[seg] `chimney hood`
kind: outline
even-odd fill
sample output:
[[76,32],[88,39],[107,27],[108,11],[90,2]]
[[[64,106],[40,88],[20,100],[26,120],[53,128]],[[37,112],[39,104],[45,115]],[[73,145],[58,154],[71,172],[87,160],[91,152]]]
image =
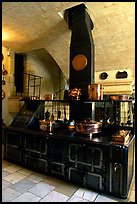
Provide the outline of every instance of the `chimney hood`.
[[64,19],[65,19],[67,23],[69,28],[72,32],[70,46],[70,68],[69,72],[70,76],[70,89],[76,88],[80,88],[81,90],[81,99],[87,100],[88,98],[88,84],[94,83],[95,79],[94,68],[94,44],[91,30],[93,30],[94,26],[94,25],[86,9],[87,9],[85,5],[83,3],[65,10],[64,15]]

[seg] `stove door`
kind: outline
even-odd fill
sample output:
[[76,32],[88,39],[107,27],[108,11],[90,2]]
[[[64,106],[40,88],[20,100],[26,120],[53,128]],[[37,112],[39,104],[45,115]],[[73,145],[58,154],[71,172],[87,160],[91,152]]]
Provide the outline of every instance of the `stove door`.
[[91,187],[93,189],[98,190],[102,190],[103,188],[103,184],[102,186],[103,182],[103,179],[101,175],[99,174],[87,172],[84,177],[85,184],[87,187]]
[[79,185],[83,185],[84,171],[81,170],[76,168],[70,167],[68,173],[68,180],[75,183]]

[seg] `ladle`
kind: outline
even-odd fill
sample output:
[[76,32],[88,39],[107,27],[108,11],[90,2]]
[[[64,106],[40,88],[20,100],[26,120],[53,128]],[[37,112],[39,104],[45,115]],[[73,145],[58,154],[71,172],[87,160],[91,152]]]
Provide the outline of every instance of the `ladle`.
[[50,116],[50,112],[48,110],[49,102],[47,102],[47,111],[45,113],[45,119],[48,120],[49,120]]

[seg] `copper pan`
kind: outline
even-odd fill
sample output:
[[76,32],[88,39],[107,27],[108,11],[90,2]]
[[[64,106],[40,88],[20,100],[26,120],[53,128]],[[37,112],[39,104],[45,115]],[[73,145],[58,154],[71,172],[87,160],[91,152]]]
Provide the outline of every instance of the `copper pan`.
[[102,124],[101,122],[94,121],[90,119],[86,119],[83,121],[76,122],[76,132],[80,134],[81,134],[85,135],[83,134],[89,135],[94,133],[98,133],[101,132]]

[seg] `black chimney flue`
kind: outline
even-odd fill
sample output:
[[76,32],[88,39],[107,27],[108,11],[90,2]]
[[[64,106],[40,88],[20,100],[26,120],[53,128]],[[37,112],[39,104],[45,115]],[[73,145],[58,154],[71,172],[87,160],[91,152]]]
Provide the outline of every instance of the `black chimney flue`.
[[75,6],[64,11],[64,17],[68,24],[68,26],[72,31],[70,47],[70,89],[76,88],[80,88],[81,90],[81,99],[86,100],[88,99],[88,84],[94,83],[94,44],[92,35],[91,30],[93,30],[94,26],[92,21],[89,15],[86,10],[86,6],[84,4],[80,4],[80,5]]

